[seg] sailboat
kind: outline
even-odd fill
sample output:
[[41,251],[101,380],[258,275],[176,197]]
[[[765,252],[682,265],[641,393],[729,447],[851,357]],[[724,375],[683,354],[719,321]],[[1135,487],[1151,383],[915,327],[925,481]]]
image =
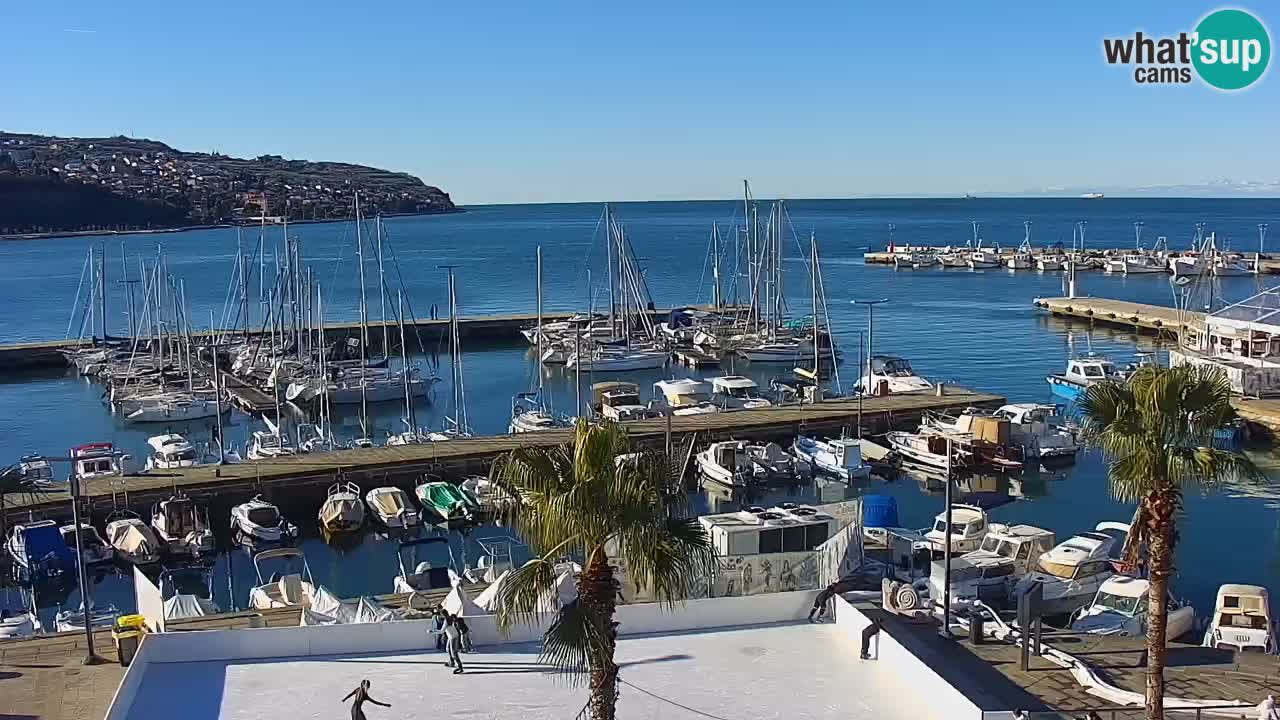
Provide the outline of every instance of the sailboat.
[[448,277],[447,287],[449,303],[449,337],[451,364],[450,379],[453,392],[452,409],[452,417],[446,416],[443,431],[444,436],[464,438],[471,436],[467,415],[464,376],[462,364],[462,353],[455,277],[454,272],[455,266],[443,265]]
[[[551,412],[544,404],[542,369],[535,364],[535,371],[538,376],[538,386],[535,392],[517,394],[512,402],[512,413],[509,428],[510,433],[529,432],[568,426],[568,420]],[[541,328],[543,324],[542,261],[542,247],[537,247],[537,327]],[[536,335],[537,356],[540,360],[543,355],[543,333],[539,332]]]
[[[414,400],[415,395],[409,383],[408,374],[403,376],[404,386],[404,397],[405,415],[402,420],[406,427],[405,431],[391,434],[385,443],[388,447],[416,445],[448,440],[449,436],[442,433],[436,433],[417,426]],[[407,346],[404,329],[403,315],[403,291],[398,291],[398,304],[400,321],[398,324],[402,366],[408,368]]]

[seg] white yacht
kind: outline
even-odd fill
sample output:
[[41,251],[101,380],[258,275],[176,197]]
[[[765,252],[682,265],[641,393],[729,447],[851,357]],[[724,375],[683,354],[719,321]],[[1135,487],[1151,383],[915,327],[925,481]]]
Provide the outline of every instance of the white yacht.
[[[310,605],[316,594],[317,588],[304,555],[301,550],[294,548],[278,548],[261,552],[254,556],[254,562],[257,584],[250,592],[250,608],[261,610],[300,605],[305,607]],[[263,562],[269,560],[282,560],[286,565],[284,574],[274,573],[269,581],[263,578]],[[301,570],[296,572],[292,561],[301,560]]]
[[509,433],[533,432],[557,428],[569,427],[571,423],[569,419],[551,412],[542,402],[541,390],[536,392],[520,393],[513,398]]
[[979,549],[988,532],[988,521],[986,512],[979,506],[953,503],[951,508],[952,522],[949,531],[946,522],[946,510],[942,511],[936,516],[934,525],[922,534],[938,549],[942,551],[949,542],[953,555],[963,554]]
[[[1146,637],[1150,588],[1148,580],[1120,575],[1115,575],[1104,581],[1099,588],[1091,604],[1080,608],[1072,617],[1070,629],[1077,632],[1100,635],[1115,635],[1129,637]],[[1171,642],[1191,632],[1197,623],[1193,607],[1180,601],[1171,595],[1168,600],[1166,622],[1166,642]]]
[[116,551],[117,557],[126,562],[136,565],[145,566],[159,562],[162,546],[152,529],[135,514],[123,509],[108,516],[106,526],[106,539]]
[[246,455],[249,460],[260,461],[292,456],[296,454],[296,450],[288,438],[278,432],[267,430],[253,431]]
[[359,487],[352,482],[334,484],[329,487],[327,495],[318,512],[318,518],[322,528],[329,533],[345,532],[357,530],[362,526],[365,512],[360,497]]
[[287,521],[280,512],[278,507],[264,499],[260,494],[248,501],[234,506],[231,511],[231,521],[233,529],[244,537],[267,543],[287,541],[296,538],[299,533],[297,526]]
[[1103,582],[1115,574],[1114,564],[1123,549],[1129,526],[1122,523],[1104,522],[1098,524],[1094,531],[1081,533],[1068,539],[1041,556],[1034,571],[1023,577],[1015,588],[1016,593],[1023,591],[1036,581],[1043,584],[1043,615],[1066,615],[1091,602]]
[[1031,221],[1024,221],[1025,234],[1024,239],[1012,256],[1010,256],[1006,262],[1008,268],[1014,270],[1025,270],[1030,269],[1036,266],[1035,258],[1032,252],[1031,239]]
[[860,389],[867,395],[913,393],[933,391],[933,384],[915,373],[909,361],[899,357],[884,355],[873,355],[870,361],[868,374],[860,380]]
[[202,556],[211,553],[215,548],[214,536],[210,526],[206,509],[197,505],[193,499],[180,493],[153,505],[151,524],[163,546],[164,550],[177,555]]
[[657,413],[640,401],[638,385],[628,382],[602,382],[592,385],[593,403],[600,416],[607,420],[618,421],[628,421],[655,417]]
[[[953,557],[950,595],[953,602],[976,599],[1002,606],[1009,602],[1009,596],[1017,580],[1033,569],[1040,556],[1054,547],[1055,537],[1053,532],[1029,525],[1009,525],[990,523],[978,549]],[[934,561],[931,568],[929,583],[930,597],[940,601],[943,596],[944,566],[941,561]]]
[[599,372],[614,372],[663,368],[670,362],[670,354],[666,349],[650,348],[626,348],[601,347],[587,350],[580,356],[575,352],[568,356],[565,363],[568,370],[580,367],[584,370]]
[[719,407],[727,409],[751,409],[771,406],[771,402],[760,394],[758,384],[753,380],[747,377],[738,375],[731,375],[710,378],[712,390],[711,401]]
[[1105,274],[1164,274],[1168,272],[1168,263],[1163,255],[1144,252],[1136,252],[1117,257],[1109,258],[1103,268]]
[[59,530],[67,547],[72,553],[76,553],[78,533],[82,549],[80,555],[81,561],[87,566],[109,563],[115,559],[115,549],[103,539],[94,526],[82,520],[78,527],[74,523],[63,525]]
[[174,433],[168,433],[148,438],[147,442],[153,451],[147,457],[145,466],[147,470],[159,470],[180,469],[193,467],[199,464],[197,450],[182,435]]
[[803,435],[796,438],[792,448],[793,454],[810,464],[814,471],[839,478],[847,482],[854,480],[869,478],[871,469],[870,464],[863,462],[861,440],[846,438],[823,440]]
[[1270,615],[1268,590],[1261,586],[1238,584],[1223,584],[1216,594],[1215,607],[1204,636],[1203,646],[1245,652],[1251,651],[1274,655],[1279,651],[1274,622]]
[[1030,403],[1016,403],[1003,406],[996,411],[995,416],[1010,421],[1010,444],[1022,447],[1026,456],[1044,459],[1074,457],[1079,449],[1075,437],[1058,415],[1058,407],[1053,405]]
[[719,408],[711,402],[711,385],[706,382],[687,378],[657,381],[653,385],[653,408],[672,415],[685,415],[715,413]]
[[189,567],[162,571],[159,577],[159,589],[161,593],[165,620],[174,620],[189,619],[216,614],[221,611],[213,600],[211,569]]
[[393,486],[385,486],[370,490],[365,496],[365,500],[370,510],[374,515],[385,527],[395,529],[405,529],[417,527],[421,522],[421,516],[407,492]]
[[751,445],[744,441],[729,440],[712,443],[695,457],[696,466],[706,478],[721,484],[736,487],[743,487],[755,482],[786,481],[796,480],[812,476],[812,468],[806,461],[788,455],[778,444]]
[[52,468],[48,459],[41,455],[33,453],[21,456],[17,464],[18,478],[20,484],[32,489],[41,490],[54,488],[55,484]]
[[71,448],[71,454],[74,474],[81,480],[90,480],[106,477],[114,477],[127,474],[134,468],[130,467],[131,456],[118,453],[111,442],[85,444]]

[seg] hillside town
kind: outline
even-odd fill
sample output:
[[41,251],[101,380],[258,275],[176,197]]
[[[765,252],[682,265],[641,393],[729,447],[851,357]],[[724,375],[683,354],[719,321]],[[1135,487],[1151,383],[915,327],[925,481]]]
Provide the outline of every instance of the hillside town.
[[182,152],[158,141],[117,136],[108,138],[71,138],[0,132],[0,193],[14,200],[0,215],[0,234],[137,229],[275,221],[316,221],[351,217],[355,192],[359,192],[363,210],[371,215],[451,212],[457,210],[447,193],[409,174],[350,164],[286,159],[274,154],[245,160],[217,153]]

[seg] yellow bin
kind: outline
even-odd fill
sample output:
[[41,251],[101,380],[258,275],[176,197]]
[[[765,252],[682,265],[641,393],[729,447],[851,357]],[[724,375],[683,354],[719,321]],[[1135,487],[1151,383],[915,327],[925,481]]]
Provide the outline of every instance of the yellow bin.
[[137,651],[141,641],[141,637],[145,632],[145,617],[135,614],[133,615],[125,615],[118,617],[112,631],[112,635],[119,659],[120,665],[125,667],[129,666]]

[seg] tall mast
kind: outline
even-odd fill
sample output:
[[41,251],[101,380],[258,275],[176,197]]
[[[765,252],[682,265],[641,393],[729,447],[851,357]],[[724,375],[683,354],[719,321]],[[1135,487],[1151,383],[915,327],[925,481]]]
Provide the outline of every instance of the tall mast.
[[543,320],[542,248],[539,244],[537,248],[537,266],[536,275],[537,295],[536,299],[537,317],[537,354],[538,360],[535,367],[538,377],[539,403],[542,403],[541,394],[543,387],[541,367],[541,359],[543,355],[543,332],[542,328]]
[[720,268],[720,240],[718,232],[718,224],[713,222],[712,241],[713,265],[713,307],[718,310],[721,308],[721,291]]
[[377,241],[376,248],[379,277],[380,309],[380,319],[382,326],[382,348],[384,356],[388,355],[388,334],[386,310],[386,292],[384,268],[383,241],[381,214],[376,216],[375,224],[377,235]]
[[[405,394],[406,421],[410,432],[416,432],[417,424],[412,398],[410,370],[407,355],[407,346],[404,329],[403,290],[398,291],[398,308],[397,313],[398,317],[399,339],[401,353],[403,386]],[[387,350],[384,344],[384,355]]]
[[[95,304],[95,296],[98,291],[98,270],[95,249],[92,243],[89,248],[89,261],[91,285],[88,302],[86,304],[86,311],[88,315],[88,320],[87,325],[92,339],[96,331]],[[81,335],[83,334],[84,327],[82,324]]]
[[100,267],[99,272],[100,295],[99,293],[102,336],[105,342],[107,338],[107,299],[105,274],[106,262],[106,258],[105,241],[102,246],[99,262]]
[[818,317],[818,250],[815,233],[811,230],[811,279],[812,295],[811,299],[812,305],[812,337],[814,357],[814,369],[815,383],[819,377],[820,359]]
[[361,329],[361,369],[360,373],[361,391],[361,421],[362,433],[363,437],[368,437],[367,416],[368,411],[367,398],[367,375],[368,353],[367,300],[361,224],[358,190],[354,194],[354,208],[355,212],[360,289],[360,299],[359,310]]
[[616,333],[616,319],[614,285],[613,250],[613,236],[614,228],[610,206],[606,202],[605,209],[606,245],[607,258],[606,263],[609,291],[609,321],[611,333]]

